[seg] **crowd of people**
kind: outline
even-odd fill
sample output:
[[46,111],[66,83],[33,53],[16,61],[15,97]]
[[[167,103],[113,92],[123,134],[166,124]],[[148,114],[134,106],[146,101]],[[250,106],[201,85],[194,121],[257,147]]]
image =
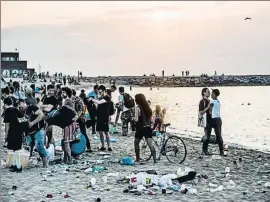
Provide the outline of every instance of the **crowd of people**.
[[[24,145],[28,146],[31,156],[34,148],[35,148],[43,162],[44,167],[48,166],[48,149],[51,145],[55,145],[55,139],[53,135],[53,126],[56,125],[62,128],[62,146],[64,153],[63,162],[71,165],[73,158],[78,159],[79,155],[72,154],[71,145],[77,142],[76,134],[80,133],[86,139],[85,152],[92,152],[90,139],[87,133],[87,128],[92,128],[92,135],[99,134],[101,145],[99,150],[112,152],[112,148],[110,143],[109,122],[113,122],[115,127],[120,117],[123,137],[130,135],[129,126],[135,134],[134,147],[136,155],[136,161],[140,163],[140,150],[139,143],[144,136],[152,152],[154,161],[156,162],[155,148],[152,143],[152,139],[153,129],[162,130],[162,126],[166,110],[161,110],[160,106],[156,106],[156,110],[152,113],[151,102],[142,94],[137,94],[134,98],[126,92],[123,86],[118,88],[119,94],[117,103],[113,103],[112,98],[112,93],[118,90],[114,84],[108,89],[103,85],[95,85],[92,90],[87,95],[83,89],[77,97],[77,91],[66,86],[49,84],[40,91],[38,93],[34,85],[22,87],[19,82],[14,82],[2,90],[3,111],[2,115],[5,126],[5,147],[15,152],[21,150]],[[22,168],[18,168],[14,159],[14,164],[10,169],[14,172],[20,172]],[[116,113],[116,118],[114,122],[112,116]]]
[[[129,127],[135,133],[134,146],[137,162],[141,163],[140,152],[140,142],[144,137],[149,147],[154,161],[156,163],[156,152],[152,142],[153,131],[164,131],[163,126],[165,122],[166,109],[162,109],[159,105],[155,106],[155,110],[151,110],[151,101],[146,99],[143,94],[136,94],[134,98],[126,92],[123,86],[118,87],[119,95],[117,103],[113,103],[112,98],[112,93],[118,90],[114,84],[108,89],[103,85],[95,85],[92,90],[87,94],[82,89],[78,97],[76,90],[66,86],[56,85],[50,84],[45,87],[42,92],[37,92],[34,85],[27,86],[23,88],[18,81],[2,90],[3,111],[2,115],[5,126],[5,146],[10,150],[15,152],[22,149],[23,144],[29,145],[31,155],[35,148],[43,162],[43,166],[47,168],[48,162],[48,149],[51,145],[55,145],[55,140],[53,136],[53,126],[56,125],[62,128],[62,146],[64,153],[63,163],[72,164],[73,158],[78,159],[79,155],[72,153],[72,144],[81,140],[77,137],[77,133],[83,136],[86,142],[84,152],[93,152],[91,145],[90,139],[87,133],[87,128],[92,128],[92,135],[99,134],[101,145],[99,151],[112,151],[110,136],[109,122],[113,122],[114,127],[118,122],[120,117],[123,136],[129,136]],[[214,128],[221,155],[224,155],[223,141],[221,134],[221,129],[222,123],[220,115],[220,104],[218,98],[220,93],[216,88],[212,92],[212,101],[209,100],[210,91],[207,87],[202,90],[202,99],[199,105],[199,126],[204,128],[205,132],[202,151],[204,155],[209,155],[208,148],[212,128]],[[11,171],[16,172],[20,172],[22,168],[17,168],[15,159]],[[111,116],[117,113],[114,122]]]

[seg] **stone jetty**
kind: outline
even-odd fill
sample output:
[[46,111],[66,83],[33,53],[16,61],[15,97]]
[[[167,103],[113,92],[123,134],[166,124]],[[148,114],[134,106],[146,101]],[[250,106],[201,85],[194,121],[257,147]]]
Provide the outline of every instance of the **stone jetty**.
[[117,85],[131,85],[145,87],[194,87],[217,86],[270,86],[270,75],[223,75],[221,76],[163,76],[165,77],[159,76],[116,76],[110,77],[112,76],[104,77],[85,77],[79,80],[86,82],[104,84],[111,84],[113,83]]

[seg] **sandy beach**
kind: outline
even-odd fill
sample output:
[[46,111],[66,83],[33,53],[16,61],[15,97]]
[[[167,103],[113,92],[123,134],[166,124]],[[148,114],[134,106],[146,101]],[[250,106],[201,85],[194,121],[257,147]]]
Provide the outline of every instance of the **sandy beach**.
[[[1,182],[1,202],[26,202],[49,201],[53,202],[66,201],[83,202],[94,201],[98,196],[103,201],[110,202],[131,201],[142,202],[151,200],[156,202],[175,201],[261,201],[263,202],[270,201],[270,188],[265,187],[265,183],[270,182],[270,154],[249,150],[233,148],[229,148],[228,157],[216,158],[218,155],[200,158],[201,145],[198,141],[187,138],[184,139],[187,147],[188,153],[186,160],[182,165],[170,164],[164,156],[155,166],[151,160],[145,165],[125,166],[121,165],[117,162],[121,156],[126,155],[134,156],[133,141],[133,136],[122,137],[120,133],[111,136],[116,138],[118,142],[112,143],[113,151],[109,158],[104,159],[97,150],[100,143],[91,136],[91,143],[94,153],[84,153],[76,164],[68,166],[63,164],[51,165],[47,168],[42,168],[41,161],[34,167],[33,162],[39,156],[36,152],[29,162],[29,168],[20,173],[12,173],[6,168],[2,169]],[[178,168],[186,166],[192,168],[197,172],[197,176],[204,175],[208,176],[203,178],[197,177],[195,181],[196,185],[189,183],[182,184],[181,187],[186,186],[191,186],[197,190],[197,194],[175,192],[165,195],[158,191],[153,195],[142,194],[141,196],[136,196],[131,193],[122,193],[128,187],[129,183],[117,183],[117,180],[129,175],[131,172],[142,171],[152,169],[157,171],[161,174],[171,174],[176,173]],[[94,165],[100,165],[105,166],[107,170],[93,174],[84,172],[84,169]],[[92,177],[97,179],[97,185],[101,188],[96,190],[87,189],[87,186],[90,182]],[[107,173],[119,173],[118,177],[107,176],[108,181],[106,185],[102,177],[109,175]],[[213,189],[215,185],[224,187],[222,191],[210,192],[209,189]],[[56,139],[60,139],[60,132],[59,128],[55,128],[54,135]],[[230,167],[230,174],[224,175],[225,167]],[[217,153],[217,146],[210,146],[213,153]],[[228,183],[231,179],[234,183],[235,187],[228,187]],[[8,151],[4,150],[2,159],[5,160]],[[46,198],[47,194],[51,194],[54,198]],[[12,186],[17,186],[17,190],[12,190]],[[66,193],[71,197],[63,198]],[[46,175],[47,180],[45,181],[42,175]],[[57,154],[56,159],[62,157]],[[103,160],[98,163],[97,160]]]

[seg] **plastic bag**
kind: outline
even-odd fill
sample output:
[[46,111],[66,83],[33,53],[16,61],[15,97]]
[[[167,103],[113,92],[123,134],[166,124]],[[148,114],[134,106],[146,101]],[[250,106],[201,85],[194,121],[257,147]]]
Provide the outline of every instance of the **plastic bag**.
[[50,144],[48,150],[47,148],[48,158],[49,161],[54,161],[55,157],[55,149],[53,144]]

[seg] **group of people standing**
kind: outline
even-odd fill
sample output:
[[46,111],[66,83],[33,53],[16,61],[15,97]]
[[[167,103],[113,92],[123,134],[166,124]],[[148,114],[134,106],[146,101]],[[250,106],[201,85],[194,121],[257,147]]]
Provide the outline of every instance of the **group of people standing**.
[[[41,158],[45,168],[48,164],[48,149],[51,145],[55,145],[55,141],[53,135],[53,125],[64,126],[62,129],[63,135],[62,142],[62,146],[64,153],[64,163],[72,164],[72,157],[77,158],[79,157],[72,155],[71,147],[76,139],[75,133],[79,131],[86,138],[86,152],[92,152],[90,141],[85,128],[92,128],[92,135],[99,134],[101,143],[100,151],[112,151],[110,142],[109,125],[109,121],[111,121],[111,116],[117,111],[118,119],[121,113],[122,129],[123,136],[128,136],[128,124],[131,123],[132,131],[136,131],[134,144],[136,156],[136,160],[140,163],[140,150],[139,143],[144,136],[153,154],[154,161],[156,161],[154,146],[152,144],[152,130],[151,125],[152,111],[148,102],[143,94],[137,94],[134,99],[128,94],[124,92],[124,87],[119,87],[119,101],[114,105],[111,98],[113,92],[117,89],[113,84],[108,90],[102,85],[95,85],[93,90],[86,95],[83,89],[78,97],[75,90],[65,86],[61,87],[50,84],[46,86],[46,93],[41,97],[35,91],[35,87],[25,87],[23,90],[18,82],[13,82],[13,84],[2,90],[3,110],[2,116],[5,124],[5,146],[10,150],[17,151],[21,149],[24,142],[32,148],[35,147]],[[52,117],[60,116],[64,110],[74,112],[74,116],[69,116],[67,112],[57,121],[62,123],[55,124],[51,121]],[[17,166],[16,161],[10,170],[16,172],[20,172],[22,168]],[[105,147],[105,138],[107,145],[107,150]]]

